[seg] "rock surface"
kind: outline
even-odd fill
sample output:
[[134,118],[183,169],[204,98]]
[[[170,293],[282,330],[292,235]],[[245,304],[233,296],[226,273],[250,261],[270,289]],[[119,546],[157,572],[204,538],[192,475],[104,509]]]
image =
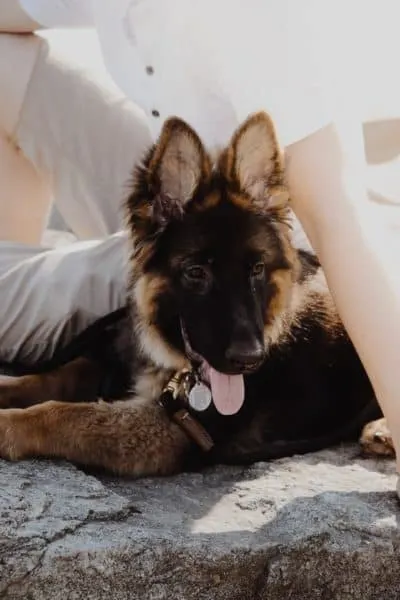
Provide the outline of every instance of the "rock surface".
[[0,461],[0,598],[34,600],[123,600],[209,600],[286,599],[397,600],[400,596],[400,535],[398,524],[400,509],[394,491],[396,479],[394,461],[360,460],[353,446],[246,468],[220,468],[200,474],[185,474],[173,478],[133,481],[88,475],[68,464],[36,461],[13,464]]

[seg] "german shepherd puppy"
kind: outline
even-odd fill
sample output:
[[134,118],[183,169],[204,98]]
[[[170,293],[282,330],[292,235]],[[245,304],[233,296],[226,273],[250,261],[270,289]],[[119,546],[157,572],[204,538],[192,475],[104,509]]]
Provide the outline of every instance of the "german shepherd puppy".
[[[316,256],[293,248],[290,236],[290,213],[283,161],[271,119],[264,112],[251,116],[235,133],[228,147],[213,161],[195,132],[184,122],[174,117],[166,122],[159,140],[135,174],[133,189],[127,201],[127,224],[132,237],[131,274],[128,311],[112,329],[111,339],[105,335],[80,357],[52,372],[4,383],[0,390],[0,406],[15,406],[0,411],[0,455],[10,460],[34,456],[57,457],[131,476],[166,475],[187,468],[218,462],[245,463],[309,451],[358,436],[365,423],[380,416],[370,382],[338,316]],[[100,379],[115,364],[123,365],[131,377],[129,399],[110,402],[96,401]],[[164,388],[175,374],[186,369],[195,376],[203,405],[199,409]],[[164,392],[171,395],[167,404],[159,401]]]

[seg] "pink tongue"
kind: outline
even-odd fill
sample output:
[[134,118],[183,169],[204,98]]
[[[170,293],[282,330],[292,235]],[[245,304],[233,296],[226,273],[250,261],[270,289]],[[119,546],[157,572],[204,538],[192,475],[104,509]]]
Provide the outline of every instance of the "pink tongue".
[[209,377],[212,395],[215,406],[220,414],[228,416],[236,414],[240,409],[244,401],[244,380],[242,375],[229,375],[223,374],[210,367],[209,370]]

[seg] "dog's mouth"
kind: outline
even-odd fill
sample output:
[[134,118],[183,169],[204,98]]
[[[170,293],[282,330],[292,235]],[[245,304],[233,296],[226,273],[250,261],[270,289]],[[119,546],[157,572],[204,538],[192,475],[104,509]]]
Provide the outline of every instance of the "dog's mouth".
[[239,412],[244,402],[245,392],[244,379],[243,374],[229,374],[220,372],[215,369],[199,354],[192,348],[185,326],[181,319],[181,328],[182,336],[185,346],[185,352],[201,380],[211,388],[212,399],[216,409],[221,415],[230,416]]

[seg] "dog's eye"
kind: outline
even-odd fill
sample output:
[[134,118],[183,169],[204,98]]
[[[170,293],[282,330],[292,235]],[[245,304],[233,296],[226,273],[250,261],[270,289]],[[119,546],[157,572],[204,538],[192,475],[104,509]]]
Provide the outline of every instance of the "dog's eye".
[[208,272],[206,268],[202,266],[198,265],[193,265],[186,267],[184,273],[185,277],[191,281],[196,282],[202,282],[208,278]]
[[264,275],[264,270],[265,266],[263,262],[258,262],[253,265],[252,264],[251,273],[252,277],[262,277],[263,273]]

